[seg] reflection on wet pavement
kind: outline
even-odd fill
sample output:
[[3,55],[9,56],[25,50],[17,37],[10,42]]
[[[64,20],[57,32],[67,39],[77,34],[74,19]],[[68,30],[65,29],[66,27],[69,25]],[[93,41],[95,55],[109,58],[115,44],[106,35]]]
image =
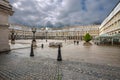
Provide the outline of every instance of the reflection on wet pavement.
[[[98,46],[93,44],[92,46],[83,46],[83,42],[81,41],[79,45],[75,45],[74,46],[73,41],[69,41],[65,42],[61,40],[47,40],[50,41],[46,43],[44,40],[37,40],[37,46],[39,47],[34,49],[35,57],[40,56],[42,57],[56,59],[57,57],[57,50],[59,49],[55,48],[51,48],[47,46],[49,46],[49,42],[62,42],[63,44],[63,46],[61,50],[62,54],[63,60],[78,61],[93,63],[102,64],[117,66],[120,66],[120,47],[106,46]],[[12,49],[17,48],[28,47],[23,49],[14,50],[10,53],[14,52],[17,53],[20,53],[15,55],[17,55],[25,57],[29,57],[30,49],[30,45],[31,41],[29,40],[18,40],[15,45],[11,45],[11,47]],[[42,43],[44,44],[44,48],[43,49],[40,47]],[[19,43],[22,42],[23,44]],[[24,44],[27,43],[29,44]]]

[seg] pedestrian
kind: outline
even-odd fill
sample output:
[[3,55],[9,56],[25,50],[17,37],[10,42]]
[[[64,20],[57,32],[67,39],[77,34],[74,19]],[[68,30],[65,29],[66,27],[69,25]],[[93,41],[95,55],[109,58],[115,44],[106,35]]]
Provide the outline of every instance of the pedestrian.
[[41,44],[41,48],[45,47],[43,46],[45,45]]
[[75,39],[74,41],[74,45],[76,43]]

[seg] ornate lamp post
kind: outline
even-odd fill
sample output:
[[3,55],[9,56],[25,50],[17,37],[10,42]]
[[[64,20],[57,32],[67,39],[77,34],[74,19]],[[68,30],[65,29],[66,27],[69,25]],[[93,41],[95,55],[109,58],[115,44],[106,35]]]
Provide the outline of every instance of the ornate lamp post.
[[81,35],[81,42],[83,39],[83,35],[84,33],[82,28]]
[[11,34],[11,44],[15,44],[15,34],[14,36],[15,31],[16,30],[12,29]]
[[48,29],[47,26],[45,30],[46,36],[46,43],[47,41],[47,37]]
[[32,41],[33,47],[34,47],[38,46],[36,45],[36,41],[35,36],[36,28],[32,28],[33,36],[33,40]]

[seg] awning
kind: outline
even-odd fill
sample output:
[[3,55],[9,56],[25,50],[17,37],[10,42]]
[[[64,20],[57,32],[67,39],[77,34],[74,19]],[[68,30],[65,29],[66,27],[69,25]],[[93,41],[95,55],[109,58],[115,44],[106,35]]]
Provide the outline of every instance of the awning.
[[103,34],[94,38],[111,38],[113,37],[107,34]]
[[120,38],[120,33],[116,34],[111,37],[116,38]]

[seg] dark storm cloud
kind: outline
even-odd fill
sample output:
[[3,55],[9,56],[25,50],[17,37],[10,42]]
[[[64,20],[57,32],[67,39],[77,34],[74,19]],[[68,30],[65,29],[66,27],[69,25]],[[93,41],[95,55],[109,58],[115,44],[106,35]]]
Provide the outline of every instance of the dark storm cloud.
[[10,22],[13,23],[17,23],[29,25],[34,25],[47,26],[51,26],[51,27],[55,26],[55,27],[67,25],[84,25],[88,24],[101,23],[107,16],[110,12],[111,10],[116,4],[119,0],[10,0],[10,2],[12,5],[15,12],[14,15],[10,18]]

